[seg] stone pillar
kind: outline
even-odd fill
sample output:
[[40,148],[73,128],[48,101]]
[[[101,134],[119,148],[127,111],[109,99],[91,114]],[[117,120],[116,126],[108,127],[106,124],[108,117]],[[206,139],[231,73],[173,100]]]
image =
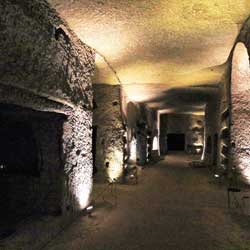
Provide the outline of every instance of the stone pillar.
[[95,159],[97,170],[99,173],[98,175],[111,181],[119,180],[123,173],[124,147],[124,129],[121,112],[120,95],[120,85],[96,84],[94,86],[94,98],[96,106],[94,110],[94,115],[93,122],[97,129],[96,152],[96,159]]

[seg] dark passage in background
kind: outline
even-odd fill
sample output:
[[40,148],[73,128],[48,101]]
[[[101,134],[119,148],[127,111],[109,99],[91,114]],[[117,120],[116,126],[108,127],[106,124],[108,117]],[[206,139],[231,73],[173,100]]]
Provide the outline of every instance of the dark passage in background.
[[167,137],[167,145],[168,151],[184,151],[185,149],[185,134],[168,134]]

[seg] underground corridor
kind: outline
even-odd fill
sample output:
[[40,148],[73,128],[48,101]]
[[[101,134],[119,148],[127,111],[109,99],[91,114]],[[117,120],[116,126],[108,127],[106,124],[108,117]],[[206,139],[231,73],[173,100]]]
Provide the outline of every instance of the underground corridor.
[[250,60],[250,2],[239,0],[158,0],[133,1],[121,0],[2,0],[0,4],[0,218],[0,250],[110,250],[115,249],[196,250],[250,250]]

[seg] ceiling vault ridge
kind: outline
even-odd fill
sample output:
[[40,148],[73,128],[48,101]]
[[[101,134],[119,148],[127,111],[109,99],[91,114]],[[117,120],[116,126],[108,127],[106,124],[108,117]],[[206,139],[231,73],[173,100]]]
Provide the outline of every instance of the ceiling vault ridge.
[[104,55],[96,49],[94,48],[92,48],[96,54],[98,54],[104,61],[107,65],[109,69],[113,72],[115,77],[120,85],[122,85],[122,82],[118,75],[117,71],[115,69],[106,57],[105,55]]

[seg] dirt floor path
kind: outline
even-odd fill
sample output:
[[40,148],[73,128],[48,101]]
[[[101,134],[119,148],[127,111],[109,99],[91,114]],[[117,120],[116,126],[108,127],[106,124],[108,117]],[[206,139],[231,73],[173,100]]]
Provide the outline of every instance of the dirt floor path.
[[[196,169],[188,166],[191,157],[177,154],[168,156],[158,163],[142,170],[138,185],[118,185],[117,190],[117,207],[114,206],[114,197],[109,193],[97,201],[96,208],[91,217],[85,216],[81,217],[47,246],[46,250],[140,250],[215,250],[219,249],[228,250],[237,250],[250,249],[250,216],[240,213],[238,209],[227,209],[227,195],[225,187],[219,185],[214,182],[207,169]],[[96,189],[104,188],[100,186]]]

